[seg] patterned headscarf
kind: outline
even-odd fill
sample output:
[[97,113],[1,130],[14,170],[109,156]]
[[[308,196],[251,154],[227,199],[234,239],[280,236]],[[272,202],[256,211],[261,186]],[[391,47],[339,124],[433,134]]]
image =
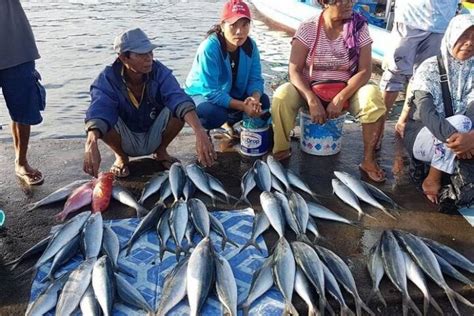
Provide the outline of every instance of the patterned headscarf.
[[[468,104],[474,100],[474,92],[472,88],[474,57],[464,61],[457,60],[453,57],[452,51],[457,41],[465,31],[474,25],[474,16],[469,14],[462,14],[453,18],[449,24],[442,41],[440,49],[443,63],[446,69],[449,88],[452,100],[453,110],[454,114],[463,114],[466,110]],[[413,91],[424,91],[430,93],[433,97],[435,106],[438,113],[444,115],[444,106],[440,80],[439,68],[436,55],[424,61],[418,68],[413,78],[411,85]]]
[[343,28],[343,38],[346,45],[349,51],[350,72],[353,74],[357,73],[358,68],[360,51],[360,47],[358,45],[359,34],[361,29],[363,25],[367,23],[367,19],[358,13],[354,12],[349,20],[344,23]]

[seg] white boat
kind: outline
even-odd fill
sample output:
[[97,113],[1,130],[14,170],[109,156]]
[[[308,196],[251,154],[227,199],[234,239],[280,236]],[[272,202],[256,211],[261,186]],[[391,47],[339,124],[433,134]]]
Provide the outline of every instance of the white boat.
[[[289,32],[295,32],[301,22],[305,21],[321,12],[322,8],[297,0],[250,0],[251,2],[259,12],[269,22]],[[369,30],[372,40],[373,38],[372,51],[372,58],[375,63],[381,64],[384,56],[385,49],[387,49],[387,45],[390,32],[383,28],[369,24]]]

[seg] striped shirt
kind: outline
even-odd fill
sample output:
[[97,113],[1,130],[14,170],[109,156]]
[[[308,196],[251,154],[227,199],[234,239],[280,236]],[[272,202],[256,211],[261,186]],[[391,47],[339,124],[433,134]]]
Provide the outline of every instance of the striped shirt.
[[[337,80],[348,81],[352,75],[350,71],[350,66],[349,51],[344,41],[342,34],[338,36],[335,40],[330,40],[326,35],[325,29],[321,28],[314,58],[314,63],[311,81],[309,77],[309,69],[311,61],[311,56],[316,38],[319,15],[303,23],[299,27],[293,39],[299,40],[302,44],[308,48],[308,54],[306,60],[306,64],[303,73],[304,78],[309,82],[313,81],[332,80]],[[367,45],[372,43],[367,24],[364,24],[360,31],[358,41],[358,47],[362,48]]]

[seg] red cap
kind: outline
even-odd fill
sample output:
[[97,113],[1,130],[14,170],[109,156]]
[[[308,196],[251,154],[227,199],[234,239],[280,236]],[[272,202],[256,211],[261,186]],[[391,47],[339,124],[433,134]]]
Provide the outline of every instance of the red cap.
[[240,0],[229,0],[224,6],[221,16],[221,21],[226,22],[232,24],[236,22],[238,20],[242,18],[246,18],[250,20],[251,20],[251,17],[250,10],[247,4]]

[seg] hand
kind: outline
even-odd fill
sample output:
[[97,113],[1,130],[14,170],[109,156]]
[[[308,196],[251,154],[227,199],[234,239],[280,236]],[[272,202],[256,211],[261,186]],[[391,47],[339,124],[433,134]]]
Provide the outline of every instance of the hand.
[[474,149],[470,149],[472,150],[468,151],[465,153],[457,155],[457,158],[460,159],[466,160],[470,160],[474,158]]
[[344,102],[343,103],[343,99],[337,96],[333,98],[333,99],[326,108],[327,116],[330,119],[334,119],[340,116],[342,111]]
[[406,122],[400,122],[400,120],[396,123],[395,128],[395,132],[399,134],[402,139],[404,136],[404,131],[406,126]]
[[97,177],[101,161],[101,157],[100,153],[98,149],[98,145],[97,141],[99,137],[99,132],[94,130],[88,132],[85,147],[84,157],[83,170],[88,174],[94,177]]
[[243,111],[250,117],[254,117],[252,118],[258,117],[260,116],[262,111],[261,104],[258,100],[253,97],[247,97],[243,102]]
[[217,157],[210,139],[205,130],[201,129],[196,134],[196,150],[199,162],[205,167],[211,166],[215,161]]
[[474,141],[473,136],[474,134],[468,133],[454,133],[454,134],[450,136],[447,140],[447,142],[446,146],[452,150],[456,155],[461,155],[471,151],[474,147]]
[[315,95],[313,99],[312,97],[308,102],[309,110],[312,122],[314,123],[323,124],[325,123],[327,119],[327,115],[325,110],[318,98]]

